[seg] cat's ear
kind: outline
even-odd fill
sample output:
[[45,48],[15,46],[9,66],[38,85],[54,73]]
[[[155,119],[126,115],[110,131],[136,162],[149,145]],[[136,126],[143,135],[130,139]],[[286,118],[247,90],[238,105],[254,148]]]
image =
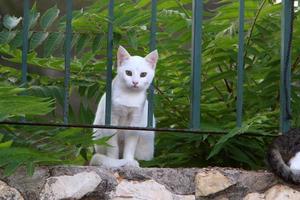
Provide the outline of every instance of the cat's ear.
[[117,56],[117,65],[118,67],[121,66],[122,63],[126,60],[130,58],[130,55],[125,48],[120,45],[118,49]]
[[156,50],[154,50],[145,57],[145,60],[150,63],[153,69],[155,69],[158,59],[158,51]]

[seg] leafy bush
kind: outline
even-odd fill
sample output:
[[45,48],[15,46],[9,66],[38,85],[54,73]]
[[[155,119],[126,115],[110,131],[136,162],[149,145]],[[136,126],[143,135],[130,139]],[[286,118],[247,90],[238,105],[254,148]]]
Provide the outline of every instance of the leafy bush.
[[[244,116],[242,129],[235,128],[236,113],[235,109],[236,97],[236,73],[238,44],[238,2],[233,0],[222,0],[215,9],[204,13],[202,47],[201,126],[202,130],[219,131],[228,131],[225,136],[166,133],[158,133],[156,143],[156,157],[153,161],[142,163],[146,166],[202,166],[213,165],[242,167],[255,169],[264,167],[264,152],[269,140],[265,135],[270,134],[276,135],[279,123],[279,87],[280,65],[280,16],[281,4],[276,4],[266,0],[245,0],[246,11],[245,16],[245,51]],[[155,112],[159,127],[188,128],[190,105],[191,43],[191,0],[160,0],[158,4],[157,23],[158,23],[157,46],[160,56],[155,82]],[[108,0],[99,1],[83,10],[74,11],[72,48],[74,54],[71,65],[71,94],[79,94],[78,103],[70,106],[70,122],[91,123],[94,117],[95,105],[104,91],[105,86],[107,11]],[[59,15],[59,8],[54,6],[41,15],[35,6],[31,9],[30,50],[28,57],[28,64],[44,70],[53,70],[58,73],[62,73],[64,67],[63,48],[65,17]],[[123,0],[115,3],[114,38],[114,50],[120,44],[126,46],[132,54],[146,55],[148,51],[150,20],[150,0]],[[41,74],[29,73],[29,95],[56,99],[56,111],[47,116],[47,120],[58,121],[62,118],[58,109],[62,106],[63,81],[61,76],[48,77]],[[21,63],[21,26],[4,25],[0,34],[0,51],[8,62]],[[298,26],[294,26],[294,33],[292,55],[292,90],[293,126],[299,126],[299,86],[297,78],[299,74],[300,36]],[[0,70],[0,82],[12,85],[20,85],[20,72],[4,65]],[[247,136],[243,135],[245,131],[258,132],[262,137]],[[294,24],[299,24],[298,12],[296,12]],[[55,133],[47,139],[55,141]],[[72,159],[69,155],[65,160]],[[4,17],[3,24],[7,23]],[[16,128],[12,132],[20,130]]]
[[[104,138],[96,141],[92,140],[92,132],[88,130],[80,129],[42,128],[38,127],[13,127],[6,125],[0,125],[0,166],[5,168],[4,175],[9,175],[15,171],[19,166],[23,165],[27,166],[27,170],[29,174],[33,173],[35,165],[40,164],[77,164],[82,164],[88,160],[89,152],[89,147],[94,144],[105,145],[108,138]],[[31,118],[37,115],[44,115],[50,112],[54,109],[53,99],[24,95],[29,90],[22,88],[17,88],[9,86],[11,87],[0,87],[0,100],[1,120],[18,119],[17,117],[25,117],[34,121],[38,120],[38,118]]]

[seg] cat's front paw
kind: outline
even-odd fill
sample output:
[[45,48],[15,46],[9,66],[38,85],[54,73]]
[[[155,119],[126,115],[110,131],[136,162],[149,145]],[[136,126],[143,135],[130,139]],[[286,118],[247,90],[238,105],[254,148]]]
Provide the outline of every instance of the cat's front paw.
[[126,162],[125,166],[130,167],[135,167],[139,168],[140,167],[138,161],[134,160],[127,160],[127,164]]

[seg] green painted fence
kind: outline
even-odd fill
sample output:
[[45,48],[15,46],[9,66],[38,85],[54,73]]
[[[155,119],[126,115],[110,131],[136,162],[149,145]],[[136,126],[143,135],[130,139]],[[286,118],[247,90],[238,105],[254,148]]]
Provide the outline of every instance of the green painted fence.
[[[285,133],[290,127],[291,110],[290,106],[291,84],[291,29],[293,0],[283,0],[282,9],[282,13],[281,28],[282,32],[281,39],[281,61],[280,84],[280,130]],[[190,128],[191,132],[201,129],[200,117],[201,113],[201,105],[200,101],[201,93],[201,58],[202,40],[203,0],[193,0],[192,41],[192,48],[191,57],[192,61],[191,86],[191,103]],[[240,7],[239,10],[239,36],[238,49],[237,86],[236,117],[237,127],[241,127],[243,120],[243,91],[244,69],[244,26],[245,4],[244,0],[239,0]],[[109,128],[111,121],[111,84],[112,80],[113,50],[113,31],[114,9],[114,0],[110,0],[108,7],[108,20],[107,49],[107,70],[106,93],[107,100],[105,114],[106,114],[105,123]],[[68,125],[69,90],[70,78],[71,45],[72,27],[71,28],[72,16],[72,0],[66,0],[67,8],[67,15],[65,49],[65,86],[64,109],[64,123]],[[29,23],[29,0],[24,0],[24,13],[22,63],[22,82],[26,86],[28,41]],[[156,49],[156,34],[157,28],[156,24],[157,12],[157,0],[152,0],[151,11],[151,25],[149,43],[150,50]],[[153,130],[153,118],[152,118],[154,106],[154,87],[152,83],[149,89],[148,96],[149,103],[148,118],[148,130]],[[168,129],[168,131],[177,131],[174,129]]]

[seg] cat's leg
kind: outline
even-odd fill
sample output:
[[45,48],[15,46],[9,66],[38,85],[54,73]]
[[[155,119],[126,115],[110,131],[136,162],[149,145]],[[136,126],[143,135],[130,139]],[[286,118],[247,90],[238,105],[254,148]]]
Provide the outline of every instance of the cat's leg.
[[119,167],[128,166],[132,166],[132,163],[129,161],[125,159],[118,159],[112,158],[102,154],[94,154],[90,161],[89,165],[95,166],[99,166],[110,167]]
[[[154,153],[154,144],[155,132],[153,131],[140,131],[139,134],[139,139],[136,148],[135,154],[135,158],[138,160],[149,160],[153,159]],[[141,120],[139,126],[143,127],[147,127],[148,115],[148,101],[146,101]],[[156,123],[154,115],[153,116],[153,127],[157,126],[156,125]]]
[[[95,140],[107,136],[113,136],[106,142],[111,146],[107,147],[108,146],[95,145],[95,150],[96,154],[94,155],[93,156],[90,162],[90,165],[104,166],[109,167],[120,167],[128,164],[128,160],[123,159],[119,159],[119,152],[118,135],[117,130],[113,129],[97,129],[97,128],[93,130],[94,134],[93,135]],[[105,98],[106,100],[105,94],[101,99],[97,109],[96,116],[93,124],[96,125],[101,125],[105,124]],[[112,110],[111,117],[111,125],[119,125],[120,116],[119,115],[118,111]]]
[[[106,94],[104,94],[101,98],[101,99],[97,107],[97,112],[96,110],[95,118],[93,124],[94,125],[101,125],[105,124],[105,110]],[[103,129],[95,128],[93,130],[93,139],[96,140],[101,138],[105,136],[104,134],[103,136]],[[106,147],[102,145],[94,145],[94,147],[95,153],[102,154],[106,154]]]
[[109,146],[98,145],[94,145],[95,151],[97,153],[101,154],[105,154],[110,157],[115,158],[119,158],[119,152],[118,139],[118,135],[117,130],[113,129],[109,130],[101,130],[101,137],[96,138],[94,139],[99,139],[102,137],[108,136],[112,136],[107,142],[107,143]]
[[[98,146],[97,144],[96,152],[91,159],[90,164],[90,165],[107,167],[108,168],[113,167],[132,166],[138,166],[138,163],[135,161],[130,160],[126,159],[120,159],[112,157],[114,153],[115,148],[104,147],[105,149],[104,148],[103,150],[103,146]],[[107,142],[111,145],[113,145],[114,140],[110,140]],[[117,146],[117,148],[122,148],[118,146]],[[117,134],[122,134],[122,133],[123,132],[119,133]],[[119,137],[120,135],[119,135],[117,136]],[[122,136],[124,136],[125,135],[121,135]]]
[[134,158],[135,153],[137,144],[139,137],[137,133],[138,132],[132,132],[128,133],[124,132],[125,135],[124,140],[124,144],[123,159],[127,160],[128,162],[127,164],[128,166],[139,167],[139,165],[137,161]]
[[116,133],[109,139],[110,140],[106,143],[111,146],[107,147],[106,148],[106,155],[109,157],[117,159],[119,158],[119,153],[118,138],[118,134]]
[[154,139],[155,133],[152,131],[144,131],[139,133],[139,139],[136,148],[135,154],[135,158],[138,160],[149,160],[153,159],[154,155]]
[[[105,154],[110,157],[115,158],[119,158],[118,136],[117,130],[115,129],[93,129],[94,133],[93,135],[95,140],[107,136],[112,136],[107,142],[109,146],[110,147],[95,145],[95,149],[96,153]],[[103,113],[99,113],[99,115],[96,115],[96,117],[94,123],[95,125],[100,124],[104,124],[104,118],[105,118],[103,108],[102,111]],[[115,126],[118,125],[120,117],[116,114],[112,112],[111,121],[111,125]],[[97,113],[100,112],[98,108]],[[104,103],[100,102],[102,103],[101,105]]]

